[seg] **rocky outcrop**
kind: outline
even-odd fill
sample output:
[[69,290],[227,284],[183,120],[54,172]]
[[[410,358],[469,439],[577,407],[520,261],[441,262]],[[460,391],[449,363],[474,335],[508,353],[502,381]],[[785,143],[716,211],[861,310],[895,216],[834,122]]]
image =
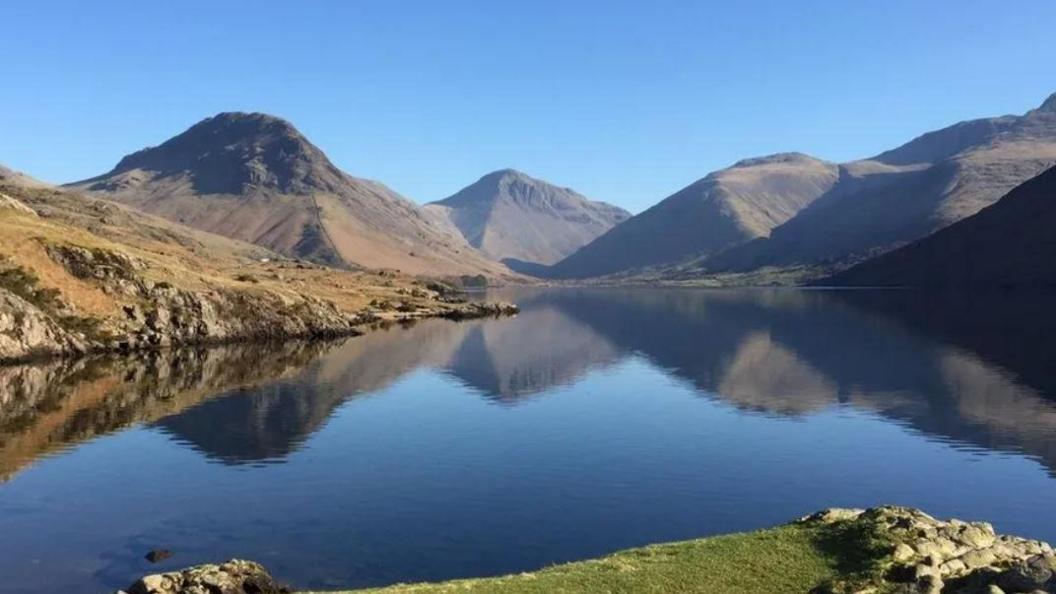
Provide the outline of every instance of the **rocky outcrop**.
[[261,565],[248,561],[234,559],[219,565],[210,564],[197,566],[177,572],[149,575],[132,584],[127,590],[127,594],[285,594],[293,591],[277,583]]
[[996,534],[992,526],[985,522],[967,522],[955,519],[944,521],[938,520],[919,510],[901,507],[880,507],[867,510],[829,509],[802,519],[798,523],[805,525],[839,526],[855,533],[855,544],[866,543],[881,551],[868,572],[818,588],[814,594],[861,592],[909,594],[960,594],[1047,593],[1056,592],[1056,555],[1050,545],[1040,541]]
[[53,352],[83,352],[87,347],[87,343],[60,326],[53,318],[34,305],[15,294],[0,287],[0,360],[25,358]]
[[181,344],[215,344],[248,340],[349,336],[361,333],[363,326],[379,321],[434,317],[464,319],[514,314],[518,309],[511,304],[462,302],[429,289],[400,290],[406,297],[399,301],[377,301],[363,311],[349,312],[329,301],[304,292],[293,296],[266,290],[244,289],[218,285],[200,290],[181,289],[168,282],[155,282],[142,275],[147,266],[134,256],[100,248],[91,249],[75,245],[55,244],[46,246],[47,255],[75,278],[93,283],[122,304],[122,317],[102,319],[80,317],[69,310],[60,296],[35,287],[36,277],[17,269],[9,269],[18,282],[7,289],[0,283],[0,362],[23,360],[45,355],[82,354],[87,352],[128,351],[165,347]]
[[20,201],[4,193],[0,193],[0,209],[7,209],[15,211],[21,214],[36,217],[37,213],[31,208]]
[[439,317],[456,320],[470,319],[492,317],[497,317],[517,314],[519,310],[518,306],[511,303],[503,302],[470,302],[468,303],[456,304],[439,313]]

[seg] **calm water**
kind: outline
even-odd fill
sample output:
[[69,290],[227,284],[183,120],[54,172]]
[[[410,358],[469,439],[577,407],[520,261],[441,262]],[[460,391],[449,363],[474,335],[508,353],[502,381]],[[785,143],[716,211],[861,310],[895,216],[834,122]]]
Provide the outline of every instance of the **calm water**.
[[[15,592],[102,592],[126,585],[139,574],[238,556],[260,560],[281,578],[299,587],[347,587],[514,572],[648,543],[768,526],[827,506],[914,505],[939,515],[992,520],[1000,530],[1056,541],[1056,348],[1056,322],[1048,297],[925,298],[905,292],[641,290],[522,291],[513,296],[524,308],[517,318],[458,323],[431,321],[335,343],[181,351],[148,357],[92,360],[0,369],[0,590]],[[152,567],[141,557],[156,546],[176,551],[174,558]]]

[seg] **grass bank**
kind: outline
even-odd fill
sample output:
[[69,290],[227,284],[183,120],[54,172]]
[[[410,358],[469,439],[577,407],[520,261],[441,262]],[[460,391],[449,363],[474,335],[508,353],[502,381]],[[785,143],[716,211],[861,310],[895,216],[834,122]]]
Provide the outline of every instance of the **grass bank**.
[[776,592],[808,592],[850,575],[867,575],[888,547],[882,542],[871,541],[871,536],[842,524],[809,525],[793,524],[770,529],[625,550],[602,558],[555,566],[537,571],[500,577],[461,580],[432,584],[397,585],[378,589],[345,591],[358,594],[426,594],[456,592],[474,592],[504,594],[580,593],[587,592],[628,593],[772,594]]
[[[1045,542],[996,533],[986,522],[942,521],[913,508],[885,506],[867,510],[829,509],[772,529],[630,549],[597,559],[577,562],[514,575],[346,591],[342,594],[430,594],[470,592],[496,594],[590,593],[627,594],[765,594],[788,593],[833,594],[999,594],[1018,592],[1056,592],[1056,551]],[[276,584],[263,567],[249,561],[233,560],[221,565],[204,565],[177,572],[144,577],[129,588],[130,594],[189,594],[210,590],[222,578],[241,585],[240,594],[283,594],[290,591]]]

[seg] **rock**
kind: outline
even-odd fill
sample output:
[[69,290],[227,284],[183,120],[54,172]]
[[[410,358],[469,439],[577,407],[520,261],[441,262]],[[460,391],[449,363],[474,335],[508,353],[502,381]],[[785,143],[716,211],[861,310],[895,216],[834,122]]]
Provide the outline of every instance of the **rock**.
[[38,354],[58,351],[73,352],[82,352],[88,347],[84,341],[64,328],[53,318],[38,307],[15,294],[0,287],[0,361],[24,359]]
[[817,523],[830,524],[838,521],[851,520],[855,519],[865,512],[865,509],[847,508],[829,508],[801,518],[797,522],[804,523]]
[[292,591],[277,583],[263,567],[255,562],[240,560],[232,560],[219,565],[212,564],[196,566],[181,571],[145,576],[130,586],[127,590],[129,594],[284,594]]
[[915,557],[917,553],[911,547],[904,543],[899,543],[895,548],[892,554],[893,559],[897,562],[903,563]]
[[953,559],[948,561],[940,566],[940,573],[945,576],[950,575],[961,575],[967,570],[967,566],[959,559]]
[[932,574],[924,574],[918,579],[916,583],[918,590],[922,594],[941,594],[944,586],[943,580],[936,575]]
[[996,585],[990,584],[987,590],[987,594],[1005,594],[1005,591]]
[[1051,583],[1053,579],[1053,564],[1041,556],[1036,556],[1009,569],[999,578],[998,583],[1003,589],[1009,592],[1031,592],[1037,590],[1044,590],[1048,586],[1056,585]]
[[174,552],[166,549],[153,549],[146,554],[144,558],[151,563],[157,563],[172,557]]
[[514,315],[519,312],[519,308],[515,305],[511,303],[501,302],[494,302],[490,303],[472,303],[452,304],[451,308],[442,314],[442,317],[458,320],[491,317],[497,317],[505,315]]
[[992,527],[988,524],[979,524],[977,525],[971,525],[964,528],[959,535],[960,542],[977,549],[987,548],[994,544],[995,540]]
[[969,570],[977,569],[991,566],[998,560],[995,554],[988,549],[970,551],[961,556],[960,560],[966,565]]
[[33,217],[38,217],[37,212],[17,199],[2,193],[0,193],[0,208],[13,210],[22,214],[29,215]]
[[862,585],[878,592],[912,594],[988,594],[999,591],[1018,594],[1033,591],[1056,592],[1056,556],[1038,554],[1046,550],[1046,543],[1010,536],[997,536],[991,525],[982,522],[940,521],[916,509],[887,506],[865,510],[825,510],[800,519],[800,523],[828,524],[845,521],[857,523],[856,529],[872,532],[875,538],[890,542],[891,546],[887,559],[882,562],[879,576]]

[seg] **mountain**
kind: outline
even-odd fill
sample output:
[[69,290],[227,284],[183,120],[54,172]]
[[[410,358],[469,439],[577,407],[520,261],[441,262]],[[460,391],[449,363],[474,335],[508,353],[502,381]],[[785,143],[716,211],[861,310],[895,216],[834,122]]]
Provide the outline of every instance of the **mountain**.
[[967,121],[918,137],[907,144],[865,160],[839,165],[839,181],[823,196],[783,224],[775,228],[768,238],[757,240],[701,262],[701,273],[740,272],[771,266],[826,264],[839,268],[908,243],[980,211],[1020,184],[1056,163],[1056,95],[1052,95],[1038,108],[1020,116],[1006,116]]
[[798,153],[785,153],[738,162],[731,167],[715,172],[677,192],[651,208],[629,219],[549,269],[546,275],[559,278],[579,278],[605,275],[625,270],[669,263],[696,255],[713,253],[769,234],[773,228],[785,222],[831,189],[838,179],[838,166]]
[[564,258],[629,217],[625,210],[603,202],[592,201],[568,188],[559,187],[511,169],[505,169],[488,174],[448,198],[429,204],[425,208],[455,226],[471,245],[494,259],[541,264],[552,264]]
[[1056,237],[1052,234],[1056,226],[1056,166],[1016,188],[994,204],[921,240],[858,265],[823,282],[827,284],[855,286],[993,287],[1028,286],[1056,287]]
[[52,187],[32,187],[0,180],[0,363],[36,356],[83,353],[92,351],[148,349],[186,343],[207,343],[266,338],[287,338],[360,333],[360,327],[372,322],[442,315],[468,317],[484,313],[469,303],[457,303],[442,285],[424,282],[403,273],[340,270],[289,259],[265,248],[191,228],[133,208],[71,190]]
[[377,182],[356,178],[344,173],[287,121],[261,113],[223,113],[206,119],[159,146],[144,149],[123,158],[111,172],[72,185],[192,227],[260,245],[284,254],[334,266],[400,269],[409,273],[502,275],[508,271],[475,251],[458,235],[430,220],[417,205]]
[[0,164],[0,183],[14,186],[36,188],[46,187],[47,184],[18,171],[12,170]]

